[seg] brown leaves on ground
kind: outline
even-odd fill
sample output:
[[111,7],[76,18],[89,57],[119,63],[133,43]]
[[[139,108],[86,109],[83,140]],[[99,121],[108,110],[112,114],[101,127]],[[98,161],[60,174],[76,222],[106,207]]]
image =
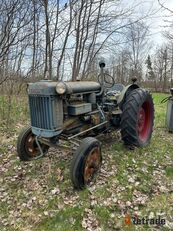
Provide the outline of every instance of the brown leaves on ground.
[[95,215],[91,209],[86,208],[84,212],[84,216],[82,222],[82,227],[86,229],[88,231],[93,231],[93,230],[97,231],[101,231],[101,227],[100,229],[99,224],[98,220],[97,220]]
[[[83,191],[75,191],[69,178],[69,167],[72,156],[70,152],[66,152],[52,149],[46,157],[40,160],[26,163],[20,162],[17,157],[15,144],[17,135],[3,140],[3,151],[0,162],[0,181],[1,185],[0,190],[0,230],[34,230],[35,227],[39,227],[40,223],[51,219],[63,211],[79,207],[84,212],[81,212],[81,218],[76,217],[75,213],[69,213],[69,227],[76,227],[76,222],[80,219],[81,230],[92,230],[99,231],[109,227],[109,230],[121,230],[123,226],[124,217],[127,213],[136,214],[140,216],[145,215],[145,209],[150,202],[159,195],[170,195],[173,191],[173,182],[165,176],[165,165],[172,166],[173,162],[169,150],[165,154],[165,163],[158,158],[153,160],[149,149],[143,150],[138,149],[132,152],[125,150],[122,145],[114,147],[115,141],[106,145],[103,140],[103,164],[95,183],[94,183],[87,189]],[[167,227],[172,227],[171,218],[172,214],[168,218]],[[143,158],[140,160],[142,154]]]

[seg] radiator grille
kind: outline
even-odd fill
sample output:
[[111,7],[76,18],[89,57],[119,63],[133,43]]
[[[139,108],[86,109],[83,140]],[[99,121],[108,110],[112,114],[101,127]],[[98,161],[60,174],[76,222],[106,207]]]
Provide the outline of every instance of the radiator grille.
[[29,97],[29,101],[31,120],[31,126],[50,130],[55,129],[56,125],[55,126],[53,118],[54,112],[54,97],[52,96],[31,95],[30,95]]

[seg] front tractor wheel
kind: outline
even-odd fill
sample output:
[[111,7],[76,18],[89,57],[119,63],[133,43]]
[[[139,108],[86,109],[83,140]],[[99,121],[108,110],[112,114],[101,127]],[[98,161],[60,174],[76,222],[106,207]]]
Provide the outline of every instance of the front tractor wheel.
[[82,189],[86,187],[84,186],[90,185],[91,182],[95,180],[97,174],[101,166],[102,157],[101,154],[101,147],[100,142],[96,139],[92,137],[86,137],[88,138],[83,139],[74,156],[71,163],[71,167],[70,171],[71,179],[73,184],[76,189]]
[[[40,156],[40,152],[38,146],[36,142],[35,136],[32,132],[32,130],[30,126],[28,127],[23,129],[18,138],[17,145],[17,152],[19,157],[21,161],[29,161],[35,159],[36,159]],[[48,152],[49,146],[48,146],[44,144],[39,143],[41,147],[44,154]]]
[[154,115],[154,107],[152,97],[150,93],[143,89],[139,88],[132,91],[132,92],[127,99],[124,105],[123,106],[123,110],[121,118],[121,131],[122,139],[126,145],[131,146],[143,147],[147,145],[150,141],[153,129]]

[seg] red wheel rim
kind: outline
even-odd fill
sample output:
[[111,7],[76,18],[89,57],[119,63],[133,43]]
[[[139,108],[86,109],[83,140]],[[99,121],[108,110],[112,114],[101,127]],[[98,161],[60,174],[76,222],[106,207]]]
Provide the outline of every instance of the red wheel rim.
[[137,126],[138,134],[140,141],[144,143],[145,142],[147,141],[150,136],[152,127],[152,123],[153,115],[151,103],[147,101],[146,103],[145,101],[139,110],[138,113],[138,122]]

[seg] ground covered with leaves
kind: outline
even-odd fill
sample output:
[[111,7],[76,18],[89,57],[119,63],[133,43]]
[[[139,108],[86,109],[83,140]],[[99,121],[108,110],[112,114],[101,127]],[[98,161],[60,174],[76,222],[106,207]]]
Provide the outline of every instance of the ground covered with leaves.
[[[173,230],[173,134],[169,133],[165,130],[165,120],[166,104],[160,104],[161,100],[166,96],[162,94],[154,94],[155,112],[155,123],[153,135],[150,145],[144,148],[140,148],[133,150],[128,150],[124,147],[122,142],[118,133],[105,137],[102,141],[103,164],[99,175],[95,184],[88,188],[82,191],[78,191],[74,190],[69,177],[69,168],[73,153],[52,149],[45,158],[31,162],[20,162],[17,156],[16,149],[16,139],[21,129],[25,124],[20,117],[11,132],[5,132],[1,131],[0,138],[0,203],[0,231],[6,231],[22,230],[27,231],[49,231],[93,230],[97,231],[118,230]],[[166,224],[162,226],[158,225],[141,225],[125,224],[125,218],[126,216],[151,219],[160,217],[166,220]]]

